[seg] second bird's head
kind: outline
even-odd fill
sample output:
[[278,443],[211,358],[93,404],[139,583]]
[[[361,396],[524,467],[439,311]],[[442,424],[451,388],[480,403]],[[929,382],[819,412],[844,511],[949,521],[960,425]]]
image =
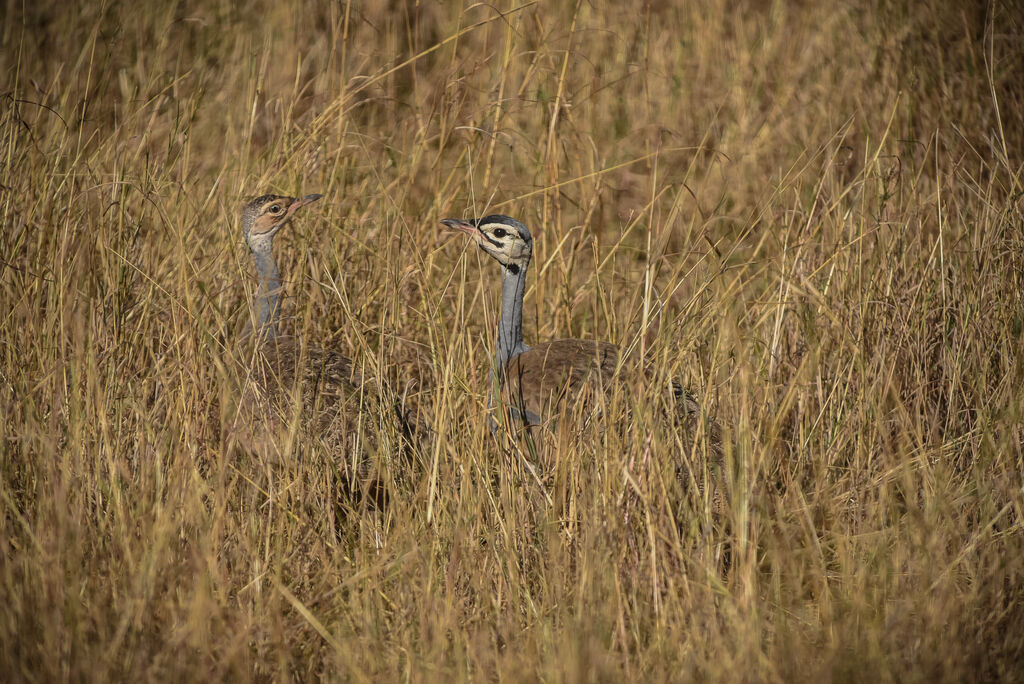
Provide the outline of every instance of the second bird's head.
[[463,232],[470,236],[482,249],[514,274],[526,269],[532,255],[532,237],[526,226],[513,218],[503,215],[490,215],[483,218],[466,220],[449,218],[440,222],[445,225]]
[[242,223],[243,236],[250,249],[256,250],[271,243],[275,234],[288,223],[298,209],[321,198],[322,194],[312,194],[298,198],[268,194],[252,199],[244,208]]

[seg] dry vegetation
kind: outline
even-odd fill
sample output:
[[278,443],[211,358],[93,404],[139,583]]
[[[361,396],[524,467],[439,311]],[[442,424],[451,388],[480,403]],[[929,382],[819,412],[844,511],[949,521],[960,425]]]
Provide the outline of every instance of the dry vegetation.
[[[1024,204],[1024,22],[1015,4],[706,2],[480,4],[281,2],[68,3],[10,1],[0,11],[0,413],[0,663],[7,679],[637,680],[1014,680],[1024,657],[1024,449]],[[385,376],[434,422],[409,471],[396,474],[383,511],[333,495],[333,456],[298,432],[280,445],[291,461],[277,468],[231,449],[235,337],[253,288],[251,264],[238,232],[241,202],[264,191],[326,193],[277,242],[289,289],[286,327]],[[619,393],[608,429],[559,435],[559,455],[532,478],[518,445],[495,440],[483,419],[497,294],[494,263],[438,228],[437,219],[494,210],[518,216],[533,228],[537,247],[525,322],[528,341],[581,335],[619,342],[663,374],[683,377],[727,430],[729,506],[715,517],[705,496],[678,491],[672,471],[680,453],[672,432],[654,424],[645,388]]]

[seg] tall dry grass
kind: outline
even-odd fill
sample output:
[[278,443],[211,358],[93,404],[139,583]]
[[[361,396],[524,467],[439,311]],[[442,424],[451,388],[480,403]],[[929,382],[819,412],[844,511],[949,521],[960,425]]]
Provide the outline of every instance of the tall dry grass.
[[[91,3],[7,2],[2,11],[0,234],[0,664],[7,680],[155,679],[548,680],[1017,680],[1024,657],[1024,541],[1021,534],[1024,304],[1022,20],[1016,3],[704,3],[536,3],[456,6],[434,2]],[[254,284],[238,228],[241,201],[263,191],[326,193],[277,243],[289,290],[286,327],[373,370],[432,418],[433,429],[382,511],[333,496],[333,454],[297,436],[279,445],[292,459],[279,469],[230,450],[234,339]],[[683,377],[727,431],[727,512],[713,516],[706,496],[680,493],[671,466],[682,450],[640,386],[618,392],[605,430],[561,435],[559,457],[534,479],[518,446],[492,438],[483,416],[497,296],[493,263],[439,229],[437,219],[494,210],[518,216],[534,230],[536,246],[525,324],[529,341],[576,335],[616,341],[663,376]]]

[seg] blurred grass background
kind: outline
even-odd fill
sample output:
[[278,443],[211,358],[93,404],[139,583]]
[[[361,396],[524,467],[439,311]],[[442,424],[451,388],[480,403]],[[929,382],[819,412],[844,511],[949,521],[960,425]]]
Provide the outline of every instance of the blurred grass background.
[[[533,3],[339,2],[19,3],[0,8],[0,411],[0,664],[8,680],[209,679],[883,681],[1019,681],[1024,653],[1024,541],[1021,534],[1024,425],[1023,14],[1018,3],[866,2]],[[614,428],[561,450],[553,477],[538,483],[513,466],[517,454],[491,437],[483,417],[497,294],[494,264],[438,228],[438,219],[497,211],[521,218],[536,236],[525,318],[527,341],[577,335],[613,341],[689,384],[728,431],[729,508],[720,520],[700,497],[678,497],[665,470],[672,435],[645,444]],[[338,506],[324,482],[332,456],[298,442],[283,445],[295,462],[281,471],[262,467],[230,450],[233,336],[245,317],[254,279],[238,225],[243,201],[262,192],[326,194],[276,240],[288,288],[286,328],[374,369],[434,418],[419,464],[385,510]]]

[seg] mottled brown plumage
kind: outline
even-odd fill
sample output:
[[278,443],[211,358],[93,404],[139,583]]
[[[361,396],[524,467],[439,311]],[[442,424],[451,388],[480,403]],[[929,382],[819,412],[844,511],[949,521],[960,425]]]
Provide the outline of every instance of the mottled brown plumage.
[[596,342],[577,339],[562,339],[539,344],[509,359],[501,370],[504,392],[514,406],[523,407],[526,416],[538,416],[542,420],[556,413],[558,403],[582,399],[591,385],[599,386],[615,377],[620,355],[616,346],[607,342]]

